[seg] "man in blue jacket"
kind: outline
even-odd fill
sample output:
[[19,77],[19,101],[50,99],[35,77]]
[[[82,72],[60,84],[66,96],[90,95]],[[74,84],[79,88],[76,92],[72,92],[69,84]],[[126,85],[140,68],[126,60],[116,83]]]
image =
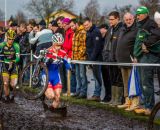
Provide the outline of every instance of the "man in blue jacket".
[[[100,32],[98,28],[93,24],[92,23],[90,19],[89,18],[85,18],[83,23],[84,27],[87,32],[86,43],[87,59],[90,61],[100,61],[102,58],[101,54],[102,48],[102,37]],[[101,66],[97,65],[93,65],[93,75],[96,81],[94,93],[92,97],[91,96],[90,100],[99,101],[100,101],[101,88],[102,84],[101,73]]]

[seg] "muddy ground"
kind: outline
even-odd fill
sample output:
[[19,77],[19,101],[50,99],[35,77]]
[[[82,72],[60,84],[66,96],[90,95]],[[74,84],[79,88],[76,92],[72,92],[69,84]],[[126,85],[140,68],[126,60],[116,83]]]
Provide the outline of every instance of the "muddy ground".
[[147,124],[134,120],[127,118],[125,118],[117,114],[115,114],[109,111],[104,110],[91,107],[82,106],[78,105],[70,105],[68,108],[68,113],[67,117],[64,118],[59,115],[53,113],[49,111],[44,112],[41,101],[40,100],[34,101],[29,101],[17,95],[15,99],[15,103],[7,104],[0,102],[0,130],[146,130],[146,128]]

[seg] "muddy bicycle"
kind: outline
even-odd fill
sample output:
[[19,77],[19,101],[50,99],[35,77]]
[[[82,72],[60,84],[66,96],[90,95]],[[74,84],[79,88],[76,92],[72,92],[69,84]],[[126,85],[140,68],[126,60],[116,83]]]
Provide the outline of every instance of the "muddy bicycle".
[[148,126],[148,130],[160,130],[160,102],[158,102],[153,108],[150,116],[149,117]]
[[31,100],[35,100],[39,98],[43,95],[47,88],[48,84],[48,72],[47,68],[45,64],[46,64],[46,60],[45,55],[47,52],[47,50],[41,50],[39,56],[33,55],[33,56],[36,60],[32,62],[30,62],[25,66],[20,75],[19,82],[19,88],[23,96],[27,99]]

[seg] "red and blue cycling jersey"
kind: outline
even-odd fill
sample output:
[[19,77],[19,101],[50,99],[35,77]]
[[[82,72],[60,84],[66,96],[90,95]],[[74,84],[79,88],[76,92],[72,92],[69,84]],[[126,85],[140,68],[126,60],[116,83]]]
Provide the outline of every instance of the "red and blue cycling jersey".
[[58,88],[62,88],[61,80],[59,72],[59,67],[61,62],[60,61],[57,57],[57,56],[61,58],[63,63],[64,64],[65,64],[66,69],[71,69],[71,67],[70,63],[68,63],[67,59],[67,55],[65,51],[60,49],[57,54],[56,52],[55,54],[55,51],[53,47],[52,49],[50,49],[48,50],[48,54],[46,54],[46,58],[49,59],[53,59],[53,62],[48,64],[47,65],[49,76],[49,82],[48,87],[53,89],[54,90]]

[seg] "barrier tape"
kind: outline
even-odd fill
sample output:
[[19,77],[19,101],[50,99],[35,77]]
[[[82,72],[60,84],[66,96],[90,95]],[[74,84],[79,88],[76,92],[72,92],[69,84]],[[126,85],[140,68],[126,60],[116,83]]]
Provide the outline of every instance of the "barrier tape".
[[[25,56],[26,55],[30,55],[30,53],[26,53],[28,54],[19,54],[23,56],[24,55]],[[0,55],[2,57],[6,55]]]
[[156,64],[144,63],[124,63],[110,62],[106,62],[92,61],[83,61],[75,60],[71,60],[71,63],[85,64],[88,65],[104,65],[119,66],[153,66],[160,67],[160,64]]
[[[77,63],[78,64],[93,65],[103,65],[118,66],[151,66],[160,67],[160,66],[159,62],[158,64],[144,63],[123,63],[111,62],[107,62],[93,61],[89,61],[75,60],[71,60],[71,63],[76,64]],[[30,53],[26,53],[28,54],[19,54],[22,56],[27,56],[32,54]],[[5,55],[0,55],[1,57]]]

